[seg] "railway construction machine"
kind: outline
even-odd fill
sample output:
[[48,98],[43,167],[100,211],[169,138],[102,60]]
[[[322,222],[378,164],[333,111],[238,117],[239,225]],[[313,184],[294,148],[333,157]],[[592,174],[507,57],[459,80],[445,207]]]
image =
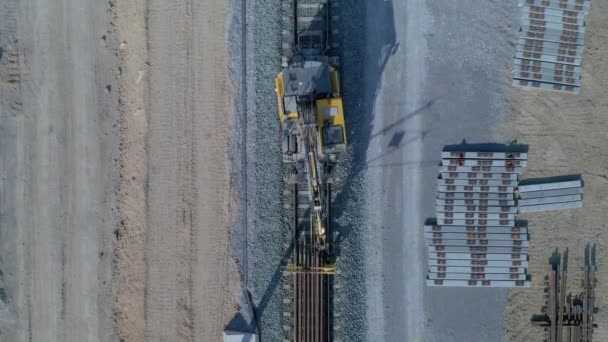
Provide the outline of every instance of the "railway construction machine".
[[283,7],[284,14],[283,69],[275,78],[279,118],[281,125],[281,137],[283,160],[290,174],[284,190],[285,217],[293,234],[289,263],[284,270],[293,276],[285,278],[286,286],[294,290],[285,296],[291,313],[287,315],[290,328],[284,339],[299,342],[333,341],[332,318],[332,293],[335,264],[332,251],[330,226],[331,172],[338,159],[338,154],[346,148],[346,133],[337,59],[335,52],[335,30],[329,30],[338,17],[330,12],[338,6],[335,0],[284,0]]
[[296,51],[291,63],[276,77],[276,90],[278,99],[279,117],[281,124],[282,149],[284,162],[294,163],[296,173],[305,174],[308,180],[311,208],[311,222],[313,230],[314,242],[316,250],[326,250],[328,246],[324,197],[327,195],[324,186],[328,180],[327,172],[336,159],[336,154],[346,148],[346,134],[338,71],[336,67],[329,63],[329,58],[326,54],[326,30],[308,30],[297,35]]

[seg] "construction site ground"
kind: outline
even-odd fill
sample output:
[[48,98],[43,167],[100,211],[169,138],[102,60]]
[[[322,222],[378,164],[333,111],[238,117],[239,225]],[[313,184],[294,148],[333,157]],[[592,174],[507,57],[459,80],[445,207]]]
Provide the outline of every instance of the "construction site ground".
[[596,291],[596,303],[599,310],[595,317],[598,326],[594,333],[594,341],[608,341],[608,274],[605,270],[608,250],[608,213],[606,209],[608,202],[608,136],[605,129],[608,124],[608,99],[605,91],[608,87],[608,66],[606,62],[608,31],[608,4],[604,1],[592,1],[590,14],[587,18],[586,29],[587,34],[583,59],[582,85],[580,95],[576,95],[512,88],[509,93],[505,118],[498,133],[502,140],[517,138],[520,143],[530,144],[529,163],[522,177],[541,177],[581,172],[584,180],[583,208],[569,210],[526,214],[521,217],[529,221],[530,245],[530,265],[528,270],[532,277],[532,287],[528,289],[515,289],[510,291],[506,313],[506,341],[541,341],[544,335],[543,327],[531,326],[529,320],[533,314],[538,314],[545,302],[543,289],[549,257],[556,247],[562,252],[569,248],[568,281],[568,290],[573,294],[581,293],[585,245],[597,245],[598,267],[598,283]]
[[[243,288],[250,290],[263,340],[283,341],[284,291],[281,280],[288,234],[281,216],[282,176],[274,77],[281,68],[281,0],[250,1],[74,0],[0,0],[0,341],[219,341],[223,327],[252,329],[252,318]],[[608,179],[607,86],[608,3],[593,0],[588,18],[581,95],[512,89],[510,70],[520,16],[516,1],[341,0],[336,12],[341,18],[340,62],[349,146],[336,171],[333,214],[338,259],[335,292],[335,341],[541,341],[544,332],[528,320],[543,307],[543,284],[548,258],[555,248],[570,248],[569,287],[576,293],[585,244],[597,244],[599,259],[597,341],[608,340],[608,277],[602,270],[607,251],[606,214]],[[515,290],[424,287],[426,264],[422,225],[434,212],[435,183],[442,145],[462,142],[508,142],[514,139],[531,146],[526,178],[581,172],[585,182],[583,209],[529,215],[532,288]]]

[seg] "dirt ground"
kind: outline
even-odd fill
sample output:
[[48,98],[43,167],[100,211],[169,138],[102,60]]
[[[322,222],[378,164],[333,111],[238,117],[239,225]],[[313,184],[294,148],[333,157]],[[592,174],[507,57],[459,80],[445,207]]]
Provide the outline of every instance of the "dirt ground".
[[217,0],[173,2],[154,0],[118,1],[118,30],[121,43],[121,156],[120,225],[117,235],[114,293],[118,335],[128,341],[219,341],[224,326],[236,312],[236,296],[239,292],[239,275],[229,248],[229,229],[236,205],[230,186],[230,164],[226,158],[233,97],[227,70],[226,23],[226,3]]
[[121,138],[120,151],[120,169],[121,175],[119,197],[119,225],[116,232],[114,277],[113,284],[113,305],[117,334],[128,341],[144,341],[145,312],[145,238],[147,230],[146,211],[146,176],[147,172],[146,141],[148,126],[146,103],[147,80],[148,78],[146,32],[145,26],[146,0],[135,0],[130,2],[118,1],[116,10],[117,32],[121,42],[120,55],[119,91],[121,100],[120,115]]
[[119,147],[114,128],[118,120],[116,88],[113,70],[115,62],[108,3],[90,0],[69,0],[51,3],[39,0],[14,1],[1,0],[0,47],[2,51],[0,61],[0,136],[0,292],[1,308],[0,341],[87,341],[110,340],[112,336],[111,293],[113,228],[116,224],[114,212],[116,204],[114,192],[118,176],[114,162]]
[[529,220],[530,238],[530,266],[528,271],[532,276],[532,287],[528,289],[514,289],[510,291],[509,302],[506,313],[507,341],[541,341],[545,335],[542,328],[531,326],[530,321],[531,315],[539,313],[544,302],[544,278],[547,273],[548,259],[556,247],[561,251],[569,248],[568,286],[572,293],[580,293],[584,251],[586,244],[597,244],[598,268],[597,306],[600,312],[596,315],[597,328],[594,337],[594,341],[608,341],[608,276],[605,267],[608,256],[608,213],[606,209],[608,201],[608,136],[606,129],[608,122],[608,98],[605,93],[608,88],[608,66],[605,59],[608,49],[606,42],[608,38],[608,2],[594,1],[587,22],[587,34],[583,63],[582,87],[579,95],[535,91],[526,89],[514,89],[510,97],[510,108],[504,124],[498,134],[505,139],[517,138],[519,142],[530,145],[529,163],[522,177],[538,177],[574,173],[582,173],[584,181],[584,208],[522,215],[523,219]]

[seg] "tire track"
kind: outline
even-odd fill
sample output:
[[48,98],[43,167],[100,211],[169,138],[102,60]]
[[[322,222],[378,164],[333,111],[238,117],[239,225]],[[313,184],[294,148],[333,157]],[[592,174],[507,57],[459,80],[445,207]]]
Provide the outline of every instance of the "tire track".
[[146,8],[148,0],[135,0],[128,2],[120,1],[116,2],[116,16],[118,41],[128,42],[128,49],[121,49],[119,75],[120,84],[121,114],[120,128],[121,132],[120,157],[119,163],[121,176],[119,190],[119,225],[115,232],[115,238],[113,286],[113,304],[116,335],[126,341],[143,341],[145,325],[145,240],[147,231],[146,210],[147,158],[146,144],[148,125],[146,97],[148,79],[146,66],[147,56]]
[[148,47],[150,62],[149,89],[148,181],[147,216],[148,227],[146,249],[145,338],[151,341],[213,341],[219,339],[227,316],[233,313],[234,291],[231,282],[238,279],[232,260],[228,254],[228,230],[230,219],[229,181],[226,158],[230,100],[227,76],[225,30],[226,5],[219,1],[168,3],[158,0],[150,0],[148,4]]
[[219,340],[224,326],[234,313],[237,290],[238,274],[230,252],[228,233],[233,213],[231,208],[229,168],[230,161],[226,160],[228,145],[228,124],[233,121],[230,116],[232,96],[228,80],[226,33],[226,23],[227,9],[224,1],[206,0],[194,4],[192,25],[193,33],[192,55],[195,61],[192,68],[194,97],[195,129],[198,133],[193,141],[195,151],[194,160],[196,199],[195,203],[196,219],[193,225],[195,246],[193,258],[197,267],[193,268],[193,307],[194,329],[196,340],[205,341]]
[[192,335],[181,327],[183,318],[179,308],[189,301],[189,296],[184,297],[179,287],[184,273],[183,246],[183,231],[186,226],[183,189],[187,174],[184,169],[184,155],[188,148],[187,134],[184,130],[185,121],[190,113],[188,99],[185,95],[182,81],[187,75],[187,60],[188,42],[184,37],[185,26],[181,23],[186,14],[185,3],[169,3],[161,1],[148,1],[148,46],[150,66],[148,105],[149,103],[148,164],[147,217],[148,227],[146,243],[145,339],[151,341],[172,341]]

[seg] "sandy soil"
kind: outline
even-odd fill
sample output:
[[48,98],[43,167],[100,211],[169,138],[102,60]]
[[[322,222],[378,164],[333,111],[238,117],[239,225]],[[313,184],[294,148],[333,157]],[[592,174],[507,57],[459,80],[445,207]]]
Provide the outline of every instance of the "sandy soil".
[[236,311],[236,296],[239,292],[239,275],[229,249],[229,228],[235,205],[230,188],[230,165],[226,159],[232,96],[227,74],[226,19],[226,4],[220,1],[186,2],[151,1],[118,1],[118,27],[123,53],[121,91],[123,96],[121,164],[122,168],[121,203],[121,226],[117,233],[116,300],[117,326],[120,336],[130,341],[218,341],[224,326]]
[[523,177],[537,177],[573,173],[582,173],[585,182],[584,195],[584,207],[580,209],[529,214],[521,217],[529,220],[530,232],[530,272],[532,276],[532,288],[511,290],[506,315],[507,341],[541,341],[544,335],[543,330],[530,324],[532,314],[539,313],[544,302],[543,284],[547,269],[548,258],[554,249],[558,248],[562,251],[569,247],[569,259],[568,286],[572,293],[580,293],[584,250],[586,243],[597,244],[599,272],[598,276],[597,301],[599,312],[596,316],[598,326],[594,341],[608,341],[608,274],[604,271],[608,252],[608,214],[606,210],[608,203],[608,137],[606,132],[608,101],[605,92],[608,86],[608,68],[604,57],[608,51],[606,40],[608,36],[608,3],[595,1],[587,21],[587,39],[584,53],[581,95],[533,91],[525,89],[512,89],[510,108],[501,135],[506,138],[518,138],[519,142],[530,145],[529,165]]
[[115,325],[117,335],[128,341],[144,341],[145,314],[144,316],[145,267],[144,253],[146,228],[146,188],[147,174],[146,141],[148,125],[146,106],[147,76],[147,36],[145,19],[146,11],[146,0],[134,0],[129,2],[120,0],[116,4],[116,19],[118,36],[120,43],[120,68],[119,77],[121,142],[120,147],[120,161],[119,222],[116,232],[113,290]]

